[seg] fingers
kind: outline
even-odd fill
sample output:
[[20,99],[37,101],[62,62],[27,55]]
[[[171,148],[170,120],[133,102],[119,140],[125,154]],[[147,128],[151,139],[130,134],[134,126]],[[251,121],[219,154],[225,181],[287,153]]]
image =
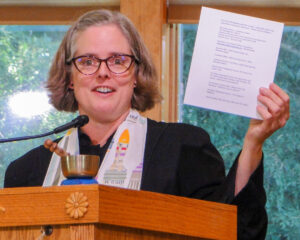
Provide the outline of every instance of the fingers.
[[272,118],[272,114],[270,113],[266,107],[259,105],[257,107],[258,114],[259,113],[264,120],[268,120],[268,119]]
[[44,146],[46,149],[50,149],[50,148],[54,142],[52,140],[48,139],[47,138],[44,142]]
[[283,112],[284,121],[284,125],[289,118],[290,116],[290,99],[287,93],[283,91],[280,87],[273,83],[273,84],[270,85],[270,89],[272,90],[282,99],[283,103],[283,104],[279,106],[286,111]]
[[260,91],[260,95],[258,96],[258,100],[266,107],[260,106],[258,106],[258,110],[262,112],[259,113],[262,115],[263,119],[269,119],[280,114],[281,108],[281,107],[283,104],[280,99],[268,90],[266,89],[261,89]]
[[260,88],[258,98],[259,102],[262,103],[257,106],[257,111],[261,116],[263,120],[252,119],[247,133],[245,138],[249,141],[257,145],[262,145],[266,139],[270,136],[276,131],[284,126],[289,118],[290,113],[289,112],[290,107],[289,106],[289,96],[279,87],[273,83],[267,88]]
[[274,83],[271,83],[270,85],[270,89],[274,91],[277,95],[281,97],[281,100],[282,98],[284,102],[288,102],[289,104],[289,98],[288,94],[283,91],[279,86]]
[[259,93],[258,100],[266,107],[260,106],[257,107],[258,112],[259,112],[264,120],[268,120],[270,121],[278,127],[275,128],[279,128],[284,126],[289,118],[290,115],[289,110],[290,106],[289,105],[290,100],[288,95],[278,86],[276,84],[272,83],[269,88],[270,89],[265,88],[261,88],[260,91],[260,95]]
[[49,139],[47,139],[46,141],[45,139],[44,146],[45,148],[51,150],[49,151],[54,152],[58,155],[62,157],[63,156],[69,155],[65,152],[65,150],[59,147],[58,148],[58,144]]
[[47,139],[44,143],[44,147],[48,149],[52,152],[54,152],[57,148],[58,144],[57,146],[57,143],[52,141],[53,140]]

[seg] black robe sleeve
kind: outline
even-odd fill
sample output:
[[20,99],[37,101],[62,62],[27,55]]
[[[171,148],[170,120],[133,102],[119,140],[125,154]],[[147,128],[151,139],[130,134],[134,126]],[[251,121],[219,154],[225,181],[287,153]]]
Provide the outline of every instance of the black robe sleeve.
[[51,152],[42,146],[40,146],[28,152],[24,155],[16,160],[10,163],[6,170],[4,182],[4,188],[13,187],[36,186],[41,186],[47,171],[52,154]]

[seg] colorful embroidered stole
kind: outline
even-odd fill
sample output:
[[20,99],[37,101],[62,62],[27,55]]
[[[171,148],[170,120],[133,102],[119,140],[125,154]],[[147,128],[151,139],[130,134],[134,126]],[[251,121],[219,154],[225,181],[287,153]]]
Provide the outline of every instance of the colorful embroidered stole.
[[[109,146],[95,179],[101,184],[119,187],[140,190],[143,166],[144,153],[147,129],[147,119],[143,117],[136,111],[131,109],[126,119],[118,128]],[[62,173],[60,163],[60,157],[54,153],[53,153],[43,185],[44,186],[48,186],[59,185],[65,179]],[[68,131],[58,144],[58,146],[64,149],[72,155],[79,154],[78,129],[75,128]]]

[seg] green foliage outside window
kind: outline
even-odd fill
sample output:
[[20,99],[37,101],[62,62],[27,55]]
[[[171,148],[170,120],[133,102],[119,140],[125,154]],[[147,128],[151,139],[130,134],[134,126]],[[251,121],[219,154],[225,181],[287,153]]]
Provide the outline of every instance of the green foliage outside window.
[[[264,151],[265,181],[264,185],[267,193],[267,209],[269,221],[267,239],[271,240],[291,240],[300,239],[300,143],[300,66],[300,27],[285,27],[283,35],[277,68],[274,82],[284,89],[290,95],[291,113],[290,119],[285,127],[277,132],[267,140],[264,146]],[[211,111],[190,106],[182,105],[184,91],[187,81],[197,28],[197,25],[181,25],[181,48],[180,58],[182,62],[180,81],[180,88],[181,90],[179,98],[181,108],[179,117],[182,122],[188,123],[199,126],[207,130],[211,137],[212,141],[223,156],[227,170],[230,167],[241,148],[243,143],[243,138],[248,127],[249,119],[219,112]]]
[[[68,114],[56,111],[53,109],[45,114],[33,116],[29,118],[20,117],[14,114],[8,104],[11,97],[21,92],[30,93],[44,90],[44,86],[52,59],[61,41],[69,26],[0,26],[0,139],[21,136],[29,136],[47,132],[62,124],[67,122],[73,118],[75,114]],[[11,161],[19,157],[31,149],[42,144],[45,138],[41,139],[29,140],[20,142],[4,143],[0,145],[0,187],[3,186],[4,173],[6,168]],[[23,110],[29,112],[32,106],[28,105],[24,102],[22,106]],[[50,136],[52,139],[60,136]]]

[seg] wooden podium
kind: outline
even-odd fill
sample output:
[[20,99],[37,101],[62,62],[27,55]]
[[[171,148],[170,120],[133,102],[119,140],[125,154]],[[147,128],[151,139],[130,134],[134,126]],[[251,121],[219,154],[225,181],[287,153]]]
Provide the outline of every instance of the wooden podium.
[[[141,191],[128,190],[100,185],[78,185],[74,186],[38,187],[0,189],[0,240],[54,239],[73,240],[106,240],[157,239],[212,239],[233,240],[237,239],[237,211],[235,206],[163,194]],[[41,237],[45,228],[47,233],[53,231],[50,235]]]

